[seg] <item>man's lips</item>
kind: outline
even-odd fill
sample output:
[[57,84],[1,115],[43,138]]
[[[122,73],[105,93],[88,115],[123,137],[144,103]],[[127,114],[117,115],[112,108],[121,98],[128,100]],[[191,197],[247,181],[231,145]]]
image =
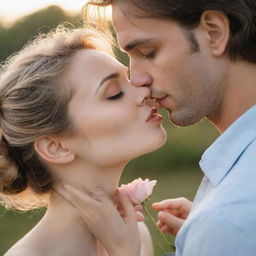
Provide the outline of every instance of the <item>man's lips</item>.
[[162,104],[160,103],[170,95],[166,95],[160,98],[153,98],[155,99],[155,103],[158,104]]
[[151,110],[151,111],[147,119],[146,118],[146,122],[153,121],[162,121],[163,118],[162,117],[158,112],[157,114],[157,108],[153,107]]

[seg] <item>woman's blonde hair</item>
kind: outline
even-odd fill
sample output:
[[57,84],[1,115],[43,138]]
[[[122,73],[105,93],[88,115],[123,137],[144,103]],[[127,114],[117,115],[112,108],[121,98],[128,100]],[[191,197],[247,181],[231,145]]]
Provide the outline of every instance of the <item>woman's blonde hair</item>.
[[105,35],[97,31],[85,29],[69,29],[62,26],[47,34],[41,35],[29,43],[19,52],[8,59],[1,67],[0,80],[0,194],[1,200],[8,208],[28,209],[37,208],[46,204],[45,200],[37,201],[48,194],[52,187],[52,178],[47,168],[40,160],[34,149],[34,141],[41,136],[55,134],[59,134],[70,130],[70,123],[67,110],[72,92],[69,88],[63,86],[65,77],[65,68],[74,54],[81,49],[94,49],[101,50],[113,55],[111,43]]

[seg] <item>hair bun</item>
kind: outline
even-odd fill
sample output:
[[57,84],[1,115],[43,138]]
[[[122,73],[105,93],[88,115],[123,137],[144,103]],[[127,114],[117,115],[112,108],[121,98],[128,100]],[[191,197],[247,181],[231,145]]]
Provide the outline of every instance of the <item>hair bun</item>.
[[7,195],[20,193],[26,189],[27,185],[26,177],[24,176],[22,172],[20,172],[18,167],[10,154],[9,146],[3,136],[0,143],[0,192]]

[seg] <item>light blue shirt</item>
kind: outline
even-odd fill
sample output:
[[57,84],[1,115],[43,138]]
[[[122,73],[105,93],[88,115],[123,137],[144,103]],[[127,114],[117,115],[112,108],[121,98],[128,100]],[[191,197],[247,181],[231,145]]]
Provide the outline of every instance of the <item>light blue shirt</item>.
[[176,240],[176,256],[256,256],[256,106],[254,106],[236,120],[204,153],[200,162],[200,166],[205,175],[196,195],[190,215],[177,235]]

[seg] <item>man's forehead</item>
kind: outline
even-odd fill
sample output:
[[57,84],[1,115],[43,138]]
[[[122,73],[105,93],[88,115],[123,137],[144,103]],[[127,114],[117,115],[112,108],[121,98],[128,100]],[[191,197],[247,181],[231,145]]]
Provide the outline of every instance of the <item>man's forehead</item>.
[[137,26],[139,30],[139,24],[146,22],[145,17],[147,17],[147,15],[141,10],[131,4],[127,3],[127,1],[125,1],[117,4],[113,4],[112,7],[112,19],[113,23],[117,30],[120,30],[132,28],[135,29]]
[[113,6],[113,8],[112,15],[114,28],[116,32],[118,41],[120,46],[123,50],[127,51],[134,47],[134,45],[136,45],[142,42],[147,40],[148,36],[147,35],[147,30],[144,23],[146,23],[146,19],[140,18],[133,15],[129,13],[124,12],[119,6]]

